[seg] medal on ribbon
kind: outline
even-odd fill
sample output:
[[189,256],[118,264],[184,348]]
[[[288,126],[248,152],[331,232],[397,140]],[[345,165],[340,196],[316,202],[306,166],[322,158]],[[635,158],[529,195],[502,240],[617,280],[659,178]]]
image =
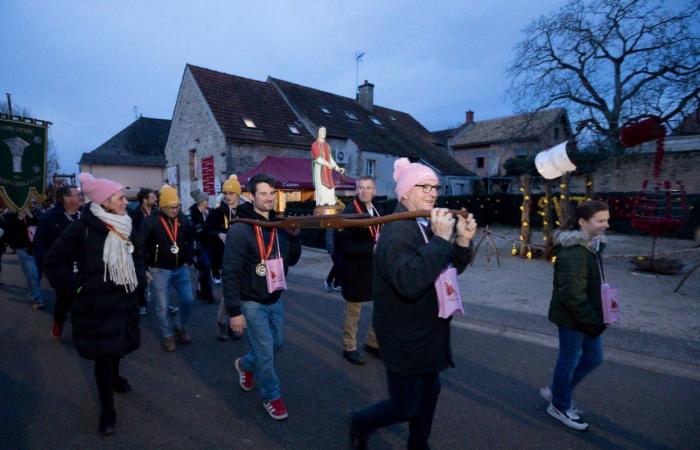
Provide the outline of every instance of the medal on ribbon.
[[264,277],[267,273],[267,269],[266,262],[270,255],[275,241],[276,241],[276,233],[277,231],[274,227],[270,233],[270,242],[265,246],[261,227],[256,225],[254,227],[260,261],[256,266],[255,271],[258,276]]
[[171,253],[177,255],[179,252],[179,248],[177,244],[177,239],[179,228],[179,223],[177,218],[174,218],[172,230],[169,226],[163,217],[159,215],[159,219],[172,243],[172,245],[170,248]]
[[[123,240],[126,249],[128,253],[132,254],[134,251],[134,246],[129,237],[120,232],[110,224],[103,222],[106,228],[111,232],[115,233],[119,238]],[[77,267],[74,267],[74,273],[77,273]]]

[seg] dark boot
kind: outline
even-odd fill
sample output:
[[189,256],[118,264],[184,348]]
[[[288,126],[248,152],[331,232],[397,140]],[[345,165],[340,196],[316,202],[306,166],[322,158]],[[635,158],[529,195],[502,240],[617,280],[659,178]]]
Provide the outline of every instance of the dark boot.
[[116,413],[113,408],[110,410],[104,411],[100,414],[99,427],[99,433],[103,436],[109,436],[115,432],[116,418]]

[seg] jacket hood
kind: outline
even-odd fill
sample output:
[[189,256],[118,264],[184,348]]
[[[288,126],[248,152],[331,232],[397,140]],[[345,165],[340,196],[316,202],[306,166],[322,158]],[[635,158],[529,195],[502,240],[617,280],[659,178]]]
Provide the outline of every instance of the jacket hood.
[[604,235],[599,235],[590,239],[580,230],[559,230],[554,233],[554,245],[558,247],[571,247],[576,245],[580,245],[594,253],[604,248],[607,241]]
[[269,215],[269,219],[259,214],[254,210],[253,203],[244,203],[240,205],[236,208],[237,217],[242,218],[265,221],[270,220],[277,220],[277,215],[274,211],[270,211]]

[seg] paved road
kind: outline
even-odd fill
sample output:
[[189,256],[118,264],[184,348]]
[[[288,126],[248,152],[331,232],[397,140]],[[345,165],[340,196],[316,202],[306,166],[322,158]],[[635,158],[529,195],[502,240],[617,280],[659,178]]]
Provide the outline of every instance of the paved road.
[[[0,449],[46,448],[57,449],[141,448],[324,449],[345,449],[348,412],[385,397],[384,369],[380,361],[370,357],[364,367],[349,366],[340,356],[340,328],[343,304],[338,293],[327,294],[316,288],[317,281],[291,274],[286,299],[287,316],[285,345],[276,362],[290,416],[284,423],[271,420],[262,409],[257,392],[246,393],[238,388],[232,365],[233,359],[248,349],[244,341],[221,343],[215,340],[213,323],[217,306],[197,302],[190,331],[195,342],[168,355],[160,349],[156,321],[151,315],[144,320],[142,348],[125,359],[121,370],[136,390],[126,396],[117,396],[118,433],[105,439],[96,433],[98,405],[91,364],[79,358],[69,338],[57,344],[49,339],[50,313],[32,311],[23,297],[22,282],[15,258],[4,258],[3,286],[0,292]],[[498,335],[476,331],[479,316],[454,327],[453,339],[457,368],[445,372],[432,438],[434,449],[499,448],[576,449],[599,448],[697,448],[700,441],[700,382],[696,376],[672,376],[673,370],[648,371],[631,365],[608,361],[580,387],[577,398],[586,410],[591,429],[583,433],[567,430],[548,416],[536,389],[549,379],[556,351],[531,339],[519,340],[516,333]],[[374,435],[370,443],[372,449],[404,449],[407,426],[395,426]],[[361,330],[366,330],[370,317],[364,315]]]

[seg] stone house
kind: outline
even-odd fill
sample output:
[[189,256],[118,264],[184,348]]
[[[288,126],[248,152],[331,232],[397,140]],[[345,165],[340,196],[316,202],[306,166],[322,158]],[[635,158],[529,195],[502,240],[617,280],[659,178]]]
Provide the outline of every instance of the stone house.
[[409,114],[373,105],[373,85],[366,83],[361,86],[359,101],[270,77],[265,81],[252,80],[187,64],[181,82],[165,153],[169,170],[177,173],[177,181],[184,206],[191,204],[189,193],[195,186],[201,189],[201,159],[214,156],[216,188],[231,173],[242,173],[256,166],[267,156],[310,158],[310,147],[320,126],[327,127],[327,139],[340,166],[345,167],[347,175],[355,177],[368,173],[378,177],[378,195],[393,196],[393,161],[402,156],[429,164],[441,175],[441,182],[449,191],[468,194],[473,174],[459,165],[444,149],[435,145],[429,132]]
[[91,152],[83,153],[79,162],[80,171],[90,173],[96,177],[102,177],[115,180],[125,186],[126,195],[129,200],[135,200],[141,186],[158,190],[167,178],[166,173],[166,161],[164,155],[165,148],[171,121],[162,119],[140,117],[132,123]]
[[503,168],[504,162],[513,157],[529,157],[571,138],[572,134],[567,113],[563,107],[480,121],[474,121],[474,111],[467,111],[465,123],[456,128],[433,132],[433,137],[447,147],[451,155],[461,164],[478,175],[484,182],[484,187],[490,192],[493,185],[501,185],[506,188],[508,179]]

